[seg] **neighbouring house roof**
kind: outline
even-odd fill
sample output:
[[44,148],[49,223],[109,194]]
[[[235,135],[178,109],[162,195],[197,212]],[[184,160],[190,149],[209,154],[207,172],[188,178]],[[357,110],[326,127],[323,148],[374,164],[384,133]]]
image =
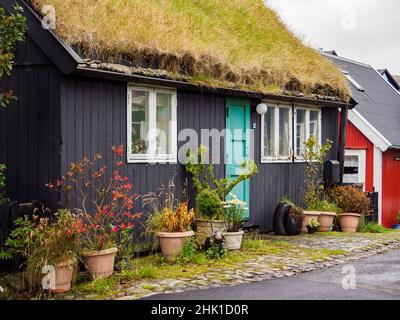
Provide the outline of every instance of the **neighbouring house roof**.
[[396,90],[400,90],[400,86],[398,82],[394,76],[392,75],[388,69],[378,69],[378,71]]
[[28,0],[32,7],[41,15],[43,5],[53,5],[56,13],[56,33],[84,59],[83,67],[129,74],[141,74],[182,81],[198,85],[251,91],[256,92],[310,97],[316,99],[346,102],[350,101],[350,93],[346,79],[333,63],[305,45],[289,31],[274,11],[265,6],[263,0],[206,0],[202,1],[182,0],[137,0],[133,1],[117,0],[86,1],[44,0]]
[[377,146],[384,152],[389,148],[400,148],[400,93],[384,78],[380,72],[376,70],[370,65],[351,60],[338,56],[330,55],[322,53],[331,59],[346,75],[349,81],[353,99],[357,101],[358,105],[354,109],[349,111],[349,118],[356,126],[363,133]]
[[395,75],[393,76],[397,83],[400,85],[400,76],[399,75]]

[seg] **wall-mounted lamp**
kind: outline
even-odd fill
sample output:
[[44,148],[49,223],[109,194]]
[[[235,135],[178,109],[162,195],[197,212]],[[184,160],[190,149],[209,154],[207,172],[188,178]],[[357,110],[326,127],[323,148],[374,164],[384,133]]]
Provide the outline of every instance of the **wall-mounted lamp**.
[[268,109],[267,105],[263,103],[259,103],[261,104],[257,105],[256,110],[259,115],[263,115],[263,114],[267,113]]

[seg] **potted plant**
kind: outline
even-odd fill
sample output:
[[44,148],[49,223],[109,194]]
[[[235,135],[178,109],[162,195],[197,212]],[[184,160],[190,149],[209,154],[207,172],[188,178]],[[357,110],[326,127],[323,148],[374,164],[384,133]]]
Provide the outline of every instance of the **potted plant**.
[[162,253],[169,262],[173,262],[175,257],[179,256],[185,244],[186,240],[194,235],[194,233],[191,229],[191,225],[194,219],[194,209],[188,209],[188,200],[180,201],[175,195],[175,185],[171,179],[167,188],[161,187],[156,193],[152,192],[147,194],[142,197],[142,203],[144,208],[150,208],[149,212],[150,216],[147,222],[147,231],[154,233],[159,240]]
[[318,212],[319,214],[317,219],[320,225],[319,229],[317,230],[320,232],[325,232],[332,231],[332,229],[334,225],[334,221],[337,216],[341,211],[339,207],[334,203],[327,200],[319,200],[309,206],[309,210],[313,212]]
[[80,239],[83,261],[91,279],[105,278],[110,276],[113,272],[116,255],[119,247],[127,245],[131,242],[133,225],[140,215],[133,212],[136,195],[132,190],[132,185],[127,177],[122,174],[124,147],[112,147],[115,163],[113,173],[107,174],[107,166],[100,166],[99,161],[103,156],[96,154],[93,159],[85,158],[77,163],[72,163],[70,169],[65,176],[54,184],[48,183],[48,187],[63,193],[65,202],[69,203],[69,196],[73,190],[75,195],[74,201],[81,204],[76,208],[70,210],[81,227]]
[[224,219],[224,214],[221,201],[217,194],[214,190],[207,189],[203,189],[196,197],[196,214],[202,218],[196,218],[197,234],[198,240],[200,245],[202,246],[207,238],[213,235],[216,231],[220,232],[224,232],[226,229],[226,225]]
[[397,224],[395,224],[393,225],[393,229],[400,230],[400,211],[399,211],[396,216],[396,218]]
[[222,204],[224,212],[226,225],[226,231],[222,233],[224,237],[225,241],[226,248],[229,250],[238,250],[241,248],[244,232],[241,228],[242,224],[244,220],[245,214],[248,209],[247,207],[247,203],[239,200],[235,195],[231,193],[230,195],[231,199],[223,202]]
[[358,227],[361,216],[365,214],[369,211],[370,201],[367,195],[363,191],[356,187],[352,186],[338,186],[331,189],[329,193],[331,200],[336,203],[339,208],[341,209],[341,213],[339,215],[339,221],[341,228],[342,232],[353,233],[357,232]]
[[285,230],[288,235],[299,235],[301,232],[303,226],[304,220],[304,213],[303,209],[302,209],[296,205],[295,205],[293,201],[287,197],[283,197],[285,198],[282,198],[281,202],[290,206],[290,208],[286,217],[284,220],[284,224]]
[[315,136],[311,136],[305,143],[305,150],[302,156],[305,163],[305,171],[306,175],[304,200],[307,206],[307,210],[304,211],[305,218],[303,225],[303,231],[307,231],[307,226],[312,219],[317,219],[320,224],[319,231],[330,231],[332,228],[334,220],[336,216],[337,207],[328,201],[325,190],[323,179],[323,165],[328,152],[332,146],[332,141],[328,140],[324,145],[318,145],[317,140]]
[[[213,163],[205,161],[205,156],[208,150],[201,144],[195,154],[189,148],[186,153],[187,159],[185,166],[185,170],[192,177],[193,188],[196,193],[196,217],[197,235],[199,243],[203,245],[206,238],[211,236],[214,231],[219,231],[221,232],[225,230],[225,222],[220,220],[223,216],[223,211],[221,205],[226,199],[230,192],[241,182],[251,178],[259,171],[253,160],[245,160],[241,165],[242,170],[240,174],[237,178],[232,180],[226,177],[219,179],[215,177]],[[211,195],[213,204],[212,206],[216,205],[216,194],[219,199],[219,212],[210,212],[210,215],[206,213],[200,210],[197,200],[205,199],[207,195]],[[212,215],[212,222],[209,216]]]
[[[79,236],[80,228],[69,211],[63,210],[59,210],[55,215],[53,223],[47,218],[41,218],[34,214],[32,219],[25,217],[18,218],[15,222],[16,227],[11,233],[5,243],[6,251],[2,253],[3,257],[10,258],[14,255],[18,255],[24,258],[24,264],[26,267],[24,273],[28,286],[31,290],[35,290],[41,285],[43,290],[48,290],[52,293],[64,293],[69,291],[73,280],[73,276],[77,268],[77,261],[76,256],[79,249]],[[43,270],[49,271],[48,276],[44,277]]]
[[316,219],[311,219],[309,223],[307,225],[307,229],[309,234],[313,234],[319,230],[317,229],[321,226],[320,225]]

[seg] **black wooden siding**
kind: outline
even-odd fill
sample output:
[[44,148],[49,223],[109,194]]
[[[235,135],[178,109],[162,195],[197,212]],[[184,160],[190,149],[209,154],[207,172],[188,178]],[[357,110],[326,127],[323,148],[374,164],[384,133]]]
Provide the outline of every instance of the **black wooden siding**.
[[[85,156],[93,156],[97,151],[104,155],[103,164],[111,165],[112,160],[111,145],[126,145],[127,125],[127,103],[126,96],[127,84],[123,83],[80,78],[67,78],[62,80],[61,87],[62,150],[61,165],[61,171],[65,172],[72,161],[78,161]],[[255,132],[255,160],[259,168],[259,173],[251,181],[251,223],[260,225],[262,231],[272,231],[272,212],[282,196],[287,195],[297,201],[301,201],[304,178],[304,165],[299,163],[289,164],[260,164],[260,136],[261,124],[260,118],[255,111],[256,101],[252,101],[252,122],[258,123]],[[178,131],[187,128],[195,129],[199,134],[201,129],[215,128],[221,130],[225,128],[225,97],[221,95],[187,91],[178,91]],[[172,176],[177,175],[175,180],[179,191],[186,178],[183,165],[177,164],[128,164],[126,173],[135,185],[135,191],[140,194],[155,190],[162,184],[166,184]],[[335,146],[331,151],[330,157],[334,160],[337,150],[337,135],[338,129],[337,110],[331,109],[322,109],[323,125],[322,135],[324,140],[329,138],[335,142]],[[217,176],[222,177],[224,173],[224,166],[220,165],[216,167]],[[193,192],[190,197],[193,201]]]
[[[15,67],[12,76],[1,81],[1,89],[13,89],[18,98],[6,108],[0,108],[0,163],[7,163],[7,190],[9,198],[21,202],[29,202],[36,198],[54,209],[59,205],[59,195],[43,186],[46,182],[54,181],[67,171],[71,162],[81,160],[85,155],[90,157],[99,152],[103,154],[102,164],[110,165],[112,161],[111,146],[116,145],[126,145],[127,126],[126,122],[127,110],[127,83],[75,77],[61,78],[59,73],[30,38],[18,45]],[[297,201],[301,201],[304,181],[304,165],[300,163],[284,164],[260,164],[260,139],[261,121],[255,110],[258,101],[252,100],[252,122],[257,124],[255,131],[255,160],[259,168],[259,173],[251,180],[250,215],[251,223],[260,225],[262,231],[271,231],[273,210],[282,196],[287,195]],[[215,128],[221,130],[225,128],[225,96],[217,94],[178,90],[178,131],[187,128],[195,129],[199,134],[201,129]],[[135,185],[135,191],[140,194],[155,190],[176,174],[175,182],[179,191],[186,180],[183,164],[127,164],[126,173]],[[331,151],[330,158],[336,158],[338,144],[338,112],[334,109],[323,108],[323,140],[328,139],[334,140],[334,147]],[[218,177],[224,177],[224,165],[218,165],[215,170]],[[189,193],[193,205],[193,192]],[[70,206],[78,205],[75,200]],[[225,153],[221,145],[221,154]]]
[[[98,152],[104,155],[99,165],[111,165],[113,157],[111,150],[112,145],[126,145],[127,135],[127,83],[102,81],[90,79],[72,78],[64,78],[61,85],[61,115],[62,123],[61,127],[62,141],[61,172],[66,172],[71,162],[80,160],[85,156],[91,157]],[[177,110],[178,132],[185,128],[191,128],[200,133],[201,128],[212,128],[223,129],[225,125],[225,98],[220,95],[178,91],[178,103]],[[179,191],[186,180],[183,164],[127,164],[125,173],[132,181],[138,194],[143,194],[158,189],[162,184],[166,185],[171,178],[176,175],[175,181]],[[223,165],[216,167],[216,175],[221,178],[224,174]],[[190,191],[192,201],[194,194]],[[75,204],[69,202],[70,206]]]
[[7,89],[12,89],[19,100],[14,101],[6,108],[0,108],[0,163],[7,163],[7,194],[10,199],[21,202],[29,202],[35,199],[43,201],[51,208],[56,208],[59,202],[59,195],[45,188],[45,183],[54,180],[59,176],[60,168],[60,160],[59,147],[60,143],[59,84],[59,77],[58,72],[32,40],[28,37],[26,41],[18,44],[14,68],[10,77],[3,78],[0,86],[2,90]]
[[[273,230],[273,215],[275,208],[283,196],[288,196],[297,203],[302,203],[304,182],[305,178],[304,172],[305,168],[304,163],[269,163],[265,164],[261,163],[261,139],[261,117],[257,114],[255,110],[257,102],[252,102],[252,122],[257,124],[255,132],[255,161],[259,169],[259,173],[251,180],[250,209],[251,210],[250,221],[253,224],[259,225],[262,231],[269,232]],[[335,109],[322,108],[322,138],[324,142],[327,139],[334,141],[334,146],[328,155],[330,159],[336,159],[338,144],[338,111]]]

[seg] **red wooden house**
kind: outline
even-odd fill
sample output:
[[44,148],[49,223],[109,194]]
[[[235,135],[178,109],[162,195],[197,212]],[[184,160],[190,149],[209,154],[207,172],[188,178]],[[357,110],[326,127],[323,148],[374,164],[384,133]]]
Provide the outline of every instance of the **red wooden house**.
[[400,97],[399,86],[387,70],[376,70],[369,65],[350,60],[331,54],[327,56],[332,58],[336,65],[342,69],[351,84],[353,98],[359,103],[354,110],[349,110],[346,141],[344,183],[352,183],[361,184],[366,192],[379,192],[379,222],[386,227],[390,227],[396,223],[396,215],[400,210]]

